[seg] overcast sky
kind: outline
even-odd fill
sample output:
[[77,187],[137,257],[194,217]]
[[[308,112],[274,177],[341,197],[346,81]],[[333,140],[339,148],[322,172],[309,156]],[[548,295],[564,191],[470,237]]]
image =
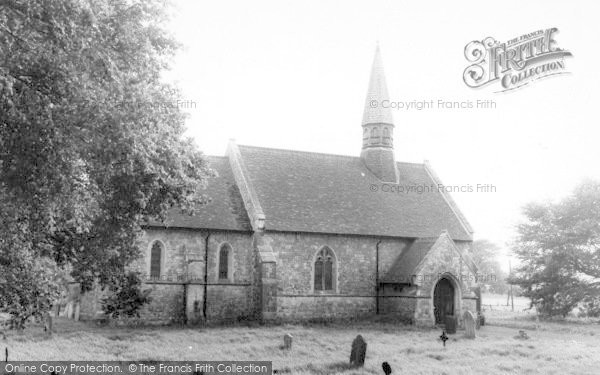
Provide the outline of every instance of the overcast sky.
[[[361,149],[361,120],[374,49],[379,40],[391,101],[435,100],[434,109],[394,111],[396,159],[400,161],[419,162],[428,159],[445,185],[493,184],[497,190],[492,193],[453,193],[454,198],[474,228],[476,239],[488,239],[506,248],[514,233],[513,227],[520,219],[520,207],[530,201],[562,198],[584,177],[600,178],[600,132],[597,112],[600,106],[600,84],[597,18],[600,13],[598,1],[505,1],[501,2],[461,1],[206,1],[176,1],[171,30],[184,46],[167,78],[177,81],[189,106],[188,132],[206,154],[224,155],[228,139],[233,138],[240,144],[358,156]],[[464,56],[465,44],[492,36],[502,42],[538,30],[552,27],[560,29],[555,37],[558,47],[571,51],[574,56],[565,60],[567,70],[572,73],[536,81],[522,89],[504,93],[494,93],[498,86],[475,89],[466,86],[461,76],[468,64]],[[494,100],[496,109],[437,109],[438,100],[454,102]]]

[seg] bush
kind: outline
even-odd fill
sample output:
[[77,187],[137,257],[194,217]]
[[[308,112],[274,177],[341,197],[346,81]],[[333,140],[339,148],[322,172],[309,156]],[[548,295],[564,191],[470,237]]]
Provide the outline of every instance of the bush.
[[150,289],[145,290],[141,290],[141,280],[138,273],[134,272],[129,272],[121,277],[117,278],[114,284],[110,288],[111,294],[102,299],[102,311],[108,316],[113,318],[126,317],[140,317],[139,310],[144,304],[151,302]]
[[579,310],[578,317],[596,318],[600,317],[600,300],[589,297],[579,306]]

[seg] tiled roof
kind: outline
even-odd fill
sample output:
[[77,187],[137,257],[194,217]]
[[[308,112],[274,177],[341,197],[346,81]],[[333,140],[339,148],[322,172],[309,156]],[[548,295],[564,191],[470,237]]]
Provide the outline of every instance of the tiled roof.
[[398,163],[399,185],[382,184],[364,165],[360,157],[355,157],[245,146],[239,146],[240,153],[247,170],[248,178],[253,185],[266,217],[265,229],[277,231],[310,232],[420,238],[437,236],[446,229],[454,240],[472,240],[472,236],[442,194],[435,189],[421,192],[387,192],[381,190],[437,186],[424,164]]
[[238,231],[251,231],[251,226],[240,193],[234,179],[227,157],[207,156],[211,168],[217,172],[218,176],[209,179],[206,189],[203,193],[210,198],[210,202],[199,207],[198,211],[195,215],[191,216],[183,212],[179,209],[171,209],[168,215],[168,219],[165,223],[153,222],[149,226],[164,226],[180,228],[233,230]]
[[426,256],[436,242],[438,238],[429,237],[415,240],[396,260],[386,275],[382,279],[383,282],[396,282],[411,283],[411,276],[415,275],[415,270],[416,268]]

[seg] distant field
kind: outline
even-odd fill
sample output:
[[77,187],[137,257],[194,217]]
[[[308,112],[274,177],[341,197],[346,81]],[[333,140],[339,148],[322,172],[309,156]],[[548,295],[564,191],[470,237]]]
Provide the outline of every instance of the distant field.
[[[438,338],[441,332],[437,329],[424,329],[396,324],[371,322],[324,325],[294,325],[239,327],[223,327],[196,329],[176,327],[134,328],[99,327],[81,322],[74,322],[59,318],[55,325],[57,332],[50,338],[45,336],[40,327],[28,328],[24,333],[8,332],[3,345],[9,348],[9,360],[251,360],[270,360],[279,373],[308,374],[382,374],[381,363],[388,360],[396,374],[597,374],[600,367],[600,324],[543,323],[539,330],[528,329],[530,340],[519,340],[515,338],[520,328],[531,324],[532,320],[510,314],[500,319],[494,314],[502,314],[501,310],[493,310],[488,318],[492,325],[482,327],[475,340],[465,339],[461,331],[454,335],[444,348]],[[356,334],[362,334],[368,343],[366,365],[361,369],[352,369],[347,366],[351,343]],[[289,352],[280,349],[285,332],[294,335],[293,349]]]
[[[507,306],[507,296],[503,295],[483,293],[482,296],[482,305],[484,309],[489,310],[494,310],[511,311],[511,303],[509,299]],[[535,310],[529,310],[530,301],[528,298],[515,296],[514,299],[514,311],[522,311],[526,310],[532,312]]]

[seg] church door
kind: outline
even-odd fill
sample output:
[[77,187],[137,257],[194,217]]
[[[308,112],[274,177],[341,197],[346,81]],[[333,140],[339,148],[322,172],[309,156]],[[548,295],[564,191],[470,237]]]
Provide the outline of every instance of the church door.
[[441,278],[436,285],[434,291],[434,308],[435,324],[444,324],[444,317],[447,315],[454,315],[454,288],[449,280],[445,278]]

